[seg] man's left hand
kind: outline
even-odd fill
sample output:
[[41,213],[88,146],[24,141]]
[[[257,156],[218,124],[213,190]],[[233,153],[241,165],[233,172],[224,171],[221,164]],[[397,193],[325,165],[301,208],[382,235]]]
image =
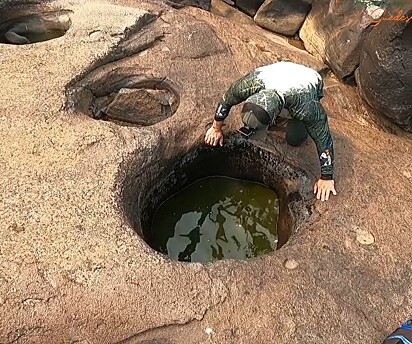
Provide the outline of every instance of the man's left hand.
[[333,194],[333,195],[337,195],[337,193],[334,186],[334,180],[326,180],[320,179],[315,183],[314,188],[314,193],[318,195],[315,196],[322,201],[328,200],[330,192],[334,193]]

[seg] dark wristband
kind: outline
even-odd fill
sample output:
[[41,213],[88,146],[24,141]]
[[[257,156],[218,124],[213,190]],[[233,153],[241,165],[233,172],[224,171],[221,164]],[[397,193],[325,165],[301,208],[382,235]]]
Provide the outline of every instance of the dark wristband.
[[221,121],[222,121],[228,116],[230,109],[230,107],[228,107],[222,104],[219,104],[217,108],[215,113],[214,120],[218,122]]
[[326,180],[333,180],[333,175],[331,174],[321,174],[321,178],[319,179]]
[[218,122],[225,121],[223,120],[227,117],[220,115],[222,114],[218,114],[218,113],[214,116],[214,120]]

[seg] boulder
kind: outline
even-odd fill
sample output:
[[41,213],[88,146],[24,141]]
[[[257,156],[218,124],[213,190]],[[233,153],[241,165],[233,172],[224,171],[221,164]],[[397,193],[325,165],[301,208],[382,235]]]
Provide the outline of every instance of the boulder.
[[359,64],[360,50],[364,39],[371,30],[370,25],[373,21],[372,13],[365,4],[348,1],[320,0],[315,0],[312,4],[312,9],[303,24],[299,34],[307,50],[313,54],[320,56],[331,68],[341,80],[353,74]]
[[248,14],[251,16],[254,16],[260,7],[264,2],[266,0],[237,0],[236,3],[236,5],[239,9]]
[[234,1],[232,4],[227,1],[217,0],[211,0],[211,7],[210,12],[236,22],[239,24],[254,24],[253,18],[243,12],[242,12],[234,7]]
[[[324,79],[324,98],[322,99],[322,103],[327,113],[329,118],[340,119],[338,120],[353,122],[393,134],[395,135],[408,137],[408,133],[404,131],[385,117],[377,116],[374,109],[367,105],[358,94],[358,88],[354,86],[346,84],[342,84],[334,75],[327,75]],[[346,101],[351,98],[351,102]]]
[[278,0],[266,0],[262,6],[258,10],[254,18],[255,22],[260,26],[275,32],[288,36],[294,36],[302,25],[307,15],[311,8],[311,0],[292,0],[288,1]]
[[[404,21],[393,21],[382,22],[375,26],[373,30],[366,39],[361,52],[359,68],[355,74],[361,96],[374,109],[407,131],[412,132],[412,23]],[[412,6],[409,6],[409,10],[401,10],[401,15],[407,17],[412,17]],[[382,19],[398,15],[398,13],[389,13],[384,14]]]

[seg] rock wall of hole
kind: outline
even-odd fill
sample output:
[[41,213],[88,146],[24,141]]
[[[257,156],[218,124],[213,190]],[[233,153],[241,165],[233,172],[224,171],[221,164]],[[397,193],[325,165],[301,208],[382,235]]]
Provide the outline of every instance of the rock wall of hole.
[[139,235],[143,237],[149,235],[151,218],[155,210],[160,203],[184,187],[197,180],[209,176],[216,175],[232,177],[261,183],[271,188],[278,194],[280,201],[280,215],[278,224],[279,248],[283,245],[300,224],[309,218],[311,211],[312,194],[310,181],[306,174],[301,170],[284,162],[281,156],[272,154],[236,136],[228,139],[224,147],[218,149],[202,146],[193,148],[190,152],[166,159],[160,158],[157,163],[135,174],[131,171],[126,179],[123,197],[123,207],[126,215]]

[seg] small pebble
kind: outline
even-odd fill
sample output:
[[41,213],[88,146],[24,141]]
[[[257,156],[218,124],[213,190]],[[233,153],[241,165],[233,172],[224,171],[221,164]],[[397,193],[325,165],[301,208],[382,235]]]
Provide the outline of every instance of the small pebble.
[[299,265],[299,263],[294,259],[286,259],[283,264],[286,269],[291,270],[292,270],[296,269]]
[[411,172],[407,171],[403,171],[402,173],[405,177],[410,178],[412,177],[412,176]]
[[344,244],[346,248],[351,248],[352,244],[352,243],[351,239],[347,238],[347,240],[346,238]]
[[206,334],[210,335],[214,334],[214,332],[212,328],[206,328],[205,330]]
[[356,239],[360,244],[365,245],[370,245],[374,243],[375,242],[375,238],[374,237],[371,233],[364,231],[365,232],[358,233],[356,237]]

